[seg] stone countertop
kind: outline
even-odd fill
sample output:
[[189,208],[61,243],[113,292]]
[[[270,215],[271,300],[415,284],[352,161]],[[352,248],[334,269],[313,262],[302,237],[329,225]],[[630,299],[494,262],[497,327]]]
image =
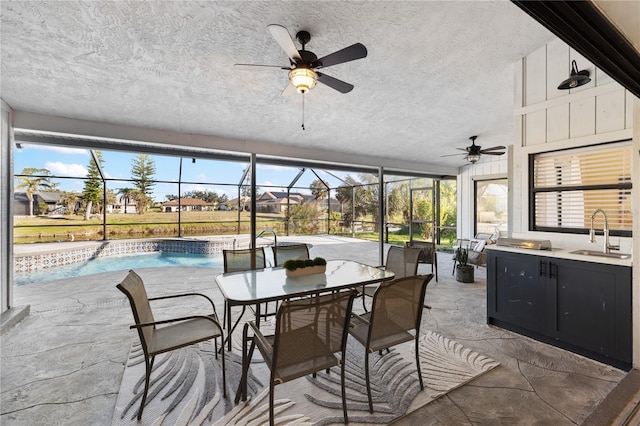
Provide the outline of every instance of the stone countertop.
[[486,249],[491,250],[510,252],[555,258],[581,261],[630,267],[633,267],[633,258],[631,257],[627,259],[620,259],[589,255],[570,253],[576,249],[553,248],[552,250],[544,250],[526,249],[503,246],[499,246],[495,244],[486,245]]

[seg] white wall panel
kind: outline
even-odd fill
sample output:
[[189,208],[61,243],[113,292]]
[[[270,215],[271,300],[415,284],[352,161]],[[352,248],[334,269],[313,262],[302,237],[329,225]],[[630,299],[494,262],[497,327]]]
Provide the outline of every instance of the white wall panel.
[[567,91],[557,89],[558,85],[563,81],[569,77],[571,66],[569,58],[570,50],[568,45],[559,39],[547,44],[547,68],[546,72],[547,76],[547,81],[546,98],[551,99],[568,95]]
[[[610,76],[600,69],[598,68],[595,72],[595,80],[596,86],[602,86],[608,84],[615,83],[615,79],[614,81]],[[594,77],[592,74],[591,78],[593,79]]]
[[518,108],[525,106],[524,101],[524,86],[524,58],[514,63],[514,107]]
[[597,96],[596,99],[596,133],[604,133],[617,130],[621,130],[625,128],[625,89],[620,89],[620,90]]
[[570,103],[570,138],[574,138],[591,135],[595,134],[595,97],[583,99]]
[[525,105],[532,105],[546,100],[546,46],[544,46],[528,56],[527,56],[525,64]]
[[569,104],[563,104],[557,106],[551,107],[547,109],[546,138],[546,142],[551,142],[568,139],[569,137]]
[[544,109],[525,115],[525,145],[527,146],[543,144],[546,142],[546,112]]
[[634,112],[634,100],[638,99],[637,97],[628,91],[625,90],[625,129],[633,129],[634,120],[633,116]]

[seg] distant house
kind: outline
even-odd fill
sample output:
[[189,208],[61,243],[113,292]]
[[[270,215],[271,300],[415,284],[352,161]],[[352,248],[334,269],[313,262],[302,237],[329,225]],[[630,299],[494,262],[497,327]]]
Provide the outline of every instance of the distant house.
[[212,210],[213,206],[205,201],[199,199],[189,198],[180,199],[180,207],[179,204],[178,199],[173,200],[162,203],[162,212],[178,212],[179,206],[182,211],[205,211]]
[[[65,194],[61,192],[37,192],[33,194],[33,214],[66,214],[67,210],[65,202]],[[14,192],[14,215],[23,215],[28,216],[30,213],[29,204],[30,202],[26,193],[27,192]],[[45,212],[38,210],[43,205],[47,205],[47,211]]]
[[[287,192],[281,191],[267,191],[260,196],[256,202],[256,207],[258,212],[269,213],[281,213],[286,212],[287,206]],[[327,200],[316,199],[312,194],[304,194],[296,192],[292,192],[288,194],[288,201],[289,205],[295,205],[303,203],[314,203],[320,208],[326,208],[327,204]],[[332,198],[331,201],[331,209],[339,209],[340,204],[337,200]]]
[[244,204],[244,210],[249,211],[251,202],[251,197],[242,197],[241,199],[237,198],[232,199],[226,202],[225,204],[230,206],[228,210],[238,210],[239,208],[239,201]]
[[133,214],[137,213],[137,210],[135,202],[132,197],[128,197],[124,195],[122,195],[117,199],[117,203],[114,205],[108,205],[107,210],[108,213],[122,213]]

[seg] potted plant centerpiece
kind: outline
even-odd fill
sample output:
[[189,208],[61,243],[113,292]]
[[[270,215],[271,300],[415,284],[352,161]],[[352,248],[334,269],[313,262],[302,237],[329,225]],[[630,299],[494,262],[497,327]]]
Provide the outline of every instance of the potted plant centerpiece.
[[474,270],[473,266],[468,264],[468,249],[460,247],[456,249],[456,271],[455,278],[456,276],[456,281],[466,283],[474,283]]
[[324,273],[326,270],[326,259],[319,257],[312,259],[288,259],[283,264],[287,277],[295,277],[299,276]]

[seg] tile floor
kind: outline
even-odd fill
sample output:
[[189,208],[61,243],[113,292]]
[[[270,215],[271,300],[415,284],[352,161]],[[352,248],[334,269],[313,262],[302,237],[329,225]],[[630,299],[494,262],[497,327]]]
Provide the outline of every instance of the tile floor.
[[[30,304],[31,314],[1,338],[0,371],[0,425],[110,425],[124,365],[132,340],[138,337],[127,327],[132,321],[129,305],[115,286],[126,274],[126,270],[15,288],[15,306]],[[451,276],[451,254],[439,253],[439,282],[431,281],[426,296],[433,309],[425,312],[423,327],[436,331],[500,362],[501,366],[398,421],[397,425],[574,425],[582,422],[626,374],[622,371],[486,324],[485,269],[477,269],[475,284],[457,283]],[[204,268],[174,267],[137,270],[145,280],[150,294],[195,291],[210,293],[214,277],[220,270]],[[310,237],[312,255],[333,259],[349,258],[371,264],[378,264],[377,244],[337,237]],[[159,317],[175,308],[166,306],[155,312]],[[430,273],[430,265],[421,265],[419,273]],[[222,312],[222,300],[217,312]]]

